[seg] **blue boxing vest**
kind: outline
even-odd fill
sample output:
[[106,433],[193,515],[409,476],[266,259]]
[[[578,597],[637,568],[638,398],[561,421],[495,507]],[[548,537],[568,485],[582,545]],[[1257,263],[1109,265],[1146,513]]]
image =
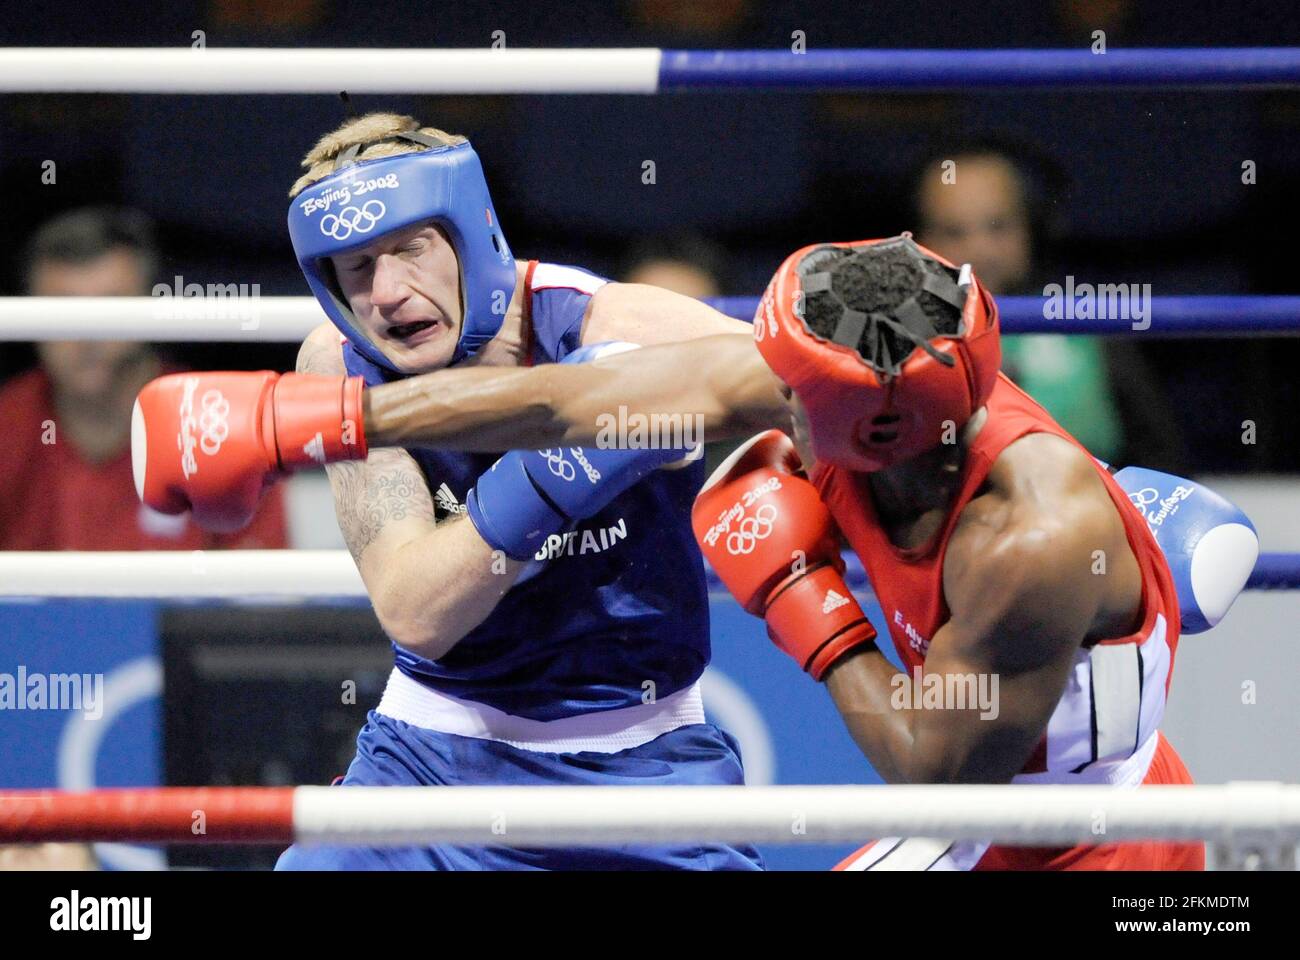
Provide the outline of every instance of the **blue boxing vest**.
[[[705,477],[702,459],[683,469],[656,471],[571,531],[550,538],[489,616],[439,661],[430,661],[394,644],[398,670],[441,693],[491,706],[516,716],[545,720],[626,707],[667,696],[694,683],[710,660],[707,590],[703,563],[690,526],[690,509]],[[578,346],[586,304],[604,280],[578,268],[536,264],[524,295],[529,297],[533,364],[558,362]],[[411,448],[432,493],[438,522],[464,512],[467,492],[498,456]],[[404,377],[371,363],[345,343],[343,351],[348,374],[364,376],[370,387]]]

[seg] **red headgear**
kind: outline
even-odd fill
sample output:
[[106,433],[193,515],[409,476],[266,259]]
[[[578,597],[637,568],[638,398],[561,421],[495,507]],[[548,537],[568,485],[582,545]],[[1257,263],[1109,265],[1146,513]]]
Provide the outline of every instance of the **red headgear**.
[[[907,233],[890,239],[806,246],[789,256],[775,274],[760,303],[754,321],[754,338],[770,369],[795,392],[805,409],[816,459],[857,471],[877,471],[951,439],[944,431],[958,429],[989,399],[1001,361],[997,305],[965,265],[961,269],[919,245]],[[854,276],[840,273],[855,257],[842,252],[897,245],[916,263],[922,280],[916,293],[887,313],[866,313],[854,308]],[[804,318],[808,295],[829,295],[840,312],[830,341],[812,333]],[[917,301],[933,295],[962,313],[957,333],[939,335]],[[876,363],[871,363],[857,351],[865,330],[874,338]],[[927,259],[946,268],[940,276],[924,265]],[[900,357],[891,357],[891,344],[905,343]]]

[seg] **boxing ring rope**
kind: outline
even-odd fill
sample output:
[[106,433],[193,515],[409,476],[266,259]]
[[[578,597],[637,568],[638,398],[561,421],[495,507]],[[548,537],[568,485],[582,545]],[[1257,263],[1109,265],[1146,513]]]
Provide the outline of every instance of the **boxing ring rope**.
[[1107,786],[963,785],[672,787],[537,786],[533,787],[236,787],[109,789],[84,792],[16,791],[0,793],[0,843],[120,840],[161,843],[323,843],[383,846],[439,843],[512,845],[521,847],[718,842],[788,844],[865,842],[874,837],[917,836],[1023,845],[1063,845],[1145,840],[1210,840],[1237,848],[1275,849],[1300,841],[1300,786],[1269,782],[1243,782],[1209,786],[1154,786],[1122,791]]
[[793,49],[776,50],[662,50],[655,48],[416,49],[174,48],[7,48],[0,50],[0,92],[61,92],[163,94],[334,94],[343,89],[356,93],[483,94],[565,93],[650,94],[667,91],[796,89],[897,91],[1071,88],[1270,87],[1300,85],[1300,48],[1222,48],[1042,49],[957,50]]
[[[62,598],[263,600],[275,598],[330,600],[365,600],[368,596],[350,554],[345,550],[200,550],[196,551],[83,552],[69,551],[0,552],[0,597]],[[1262,553],[1245,589],[1300,589],[1300,553]],[[846,551],[846,582],[851,588],[871,592],[860,559]],[[726,589],[707,566],[710,589],[721,592]]]
[[[299,342],[324,319],[317,301],[311,297],[246,295],[238,292],[239,284],[219,285],[232,288],[230,295],[122,297],[0,297],[0,342],[69,339],[106,340],[138,339],[159,342],[236,341]],[[1158,335],[1294,334],[1300,332],[1300,296],[1238,295],[1151,296],[1145,319],[1135,327],[1136,320],[1122,316],[1052,318],[1046,315],[1047,298],[1032,296],[998,297],[1002,328],[1007,333],[1149,334]],[[704,299],[725,314],[750,322],[758,302],[756,295]]]

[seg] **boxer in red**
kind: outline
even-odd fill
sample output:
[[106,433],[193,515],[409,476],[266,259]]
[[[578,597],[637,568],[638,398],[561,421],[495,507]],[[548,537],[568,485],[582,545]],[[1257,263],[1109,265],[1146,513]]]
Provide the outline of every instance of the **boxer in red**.
[[[826,686],[856,741],[885,781],[919,783],[1191,783],[1187,770],[1159,729],[1179,632],[1179,598],[1161,550],[1119,483],[1035,403],[1000,374],[997,305],[975,279],[903,237],[885,241],[807,248],[792,255],[773,279],[756,315],[754,335],[763,358],[792,393],[796,444],[775,430],[746,443],[707,483],[693,511],[697,538],[722,579],[750,612],[764,616],[776,643]],[[892,837],[870,844],[840,864],[840,869],[1204,869],[1202,844],[1140,843],[1032,849]],[[908,674],[902,676],[875,647],[875,633],[840,578],[837,527],[863,561]],[[992,689],[992,703],[974,694]]]
[[[424,445],[483,451],[599,442],[614,410],[700,418],[709,440],[776,426],[744,443],[709,479],[692,510],[696,537],[719,575],[747,610],[765,618],[773,641],[828,690],[862,751],[887,782],[1108,784],[1120,789],[1192,782],[1176,752],[1159,731],[1182,622],[1201,630],[1221,618],[1253,567],[1258,544],[1248,520],[1229,503],[1191,482],[1132,467],[1113,475],[1000,372],[997,306],[966,266],[960,269],[903,237],[807,247],[789,257],[771,281],[755,319],[753,337],[723,335],[652,347],[575,366],[549,365],[531,370],[452,369],[365,391],[351,405],[371,445]],[[840,864],[847,869],[1203,869],[1202,843],[1130,843],[1030,849],[896,837],[875,842]],[[863,562],[907,673],[900,673],[875,646],[876,634],[842,579],[841,533]],[[294,408],[295,432],[338,427],[338,400]],[[212,491],[178,490],[193,503]]]

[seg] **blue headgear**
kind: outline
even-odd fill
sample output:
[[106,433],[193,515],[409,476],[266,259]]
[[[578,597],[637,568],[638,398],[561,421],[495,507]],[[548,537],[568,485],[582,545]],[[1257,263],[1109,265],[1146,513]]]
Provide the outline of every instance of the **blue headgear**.
[[340,290],[328,257],[361,247],[383,234],[431,220],[446,229],[459,260],[463,315],[462,327],[452,363],[472,355],[498,333],[516,285],[516,264],[498,224],[479,158],[468,142],[453,143],[418,131],[404,131],[375,142],[406,140],[430,148],[420,152],[359,162],[354,159],[365,144],[350,145],[337,159],[334,173],[293,197],[287,220],[295,253],[309,285],[330,319],[363,356],[390,370],[393,365],[365,335]]

